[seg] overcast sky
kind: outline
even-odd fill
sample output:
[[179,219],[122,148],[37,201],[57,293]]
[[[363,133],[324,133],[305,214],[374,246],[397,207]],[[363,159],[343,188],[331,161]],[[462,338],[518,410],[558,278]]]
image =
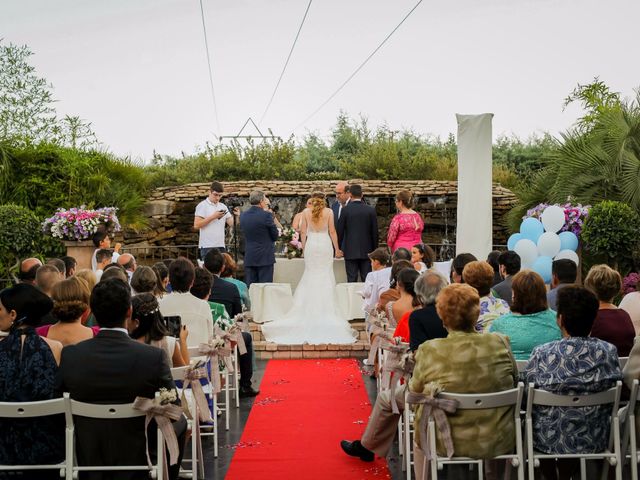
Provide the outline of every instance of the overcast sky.
[[[639,0],[425,0],[355,78],[313,118],[294,131],[350,74],[414,6],[418,0],[314,0],[296,48],[269,113],[261,125],[286,139],[292,132],[299,136],[311,131],[326,137],[341,109],[353,116],[366,115],[373,126],[385,123],[393,130],[410,128],[419,133],[444,136],[456,130],[455,113],[494,113],[494,137],[502,133],[524,137],[545,131],[555,134],[571,125],[579,113],[578,107],[562,111],[562,99],[579,83],[588,83],[595,75],[628,98],[640,84],[640,67],[634,56],[640,7]],[[235,135],[249,116],[259,120],[272,92],[309,0],[203,0],[218,108],[219,128],[213,110],[198,0],[0,0],[0,36],[6,42],[30,45],[36,70],[53,84],[59,113],[77,115],[91,122],[99,139],[115,153],[149,159],[154,149],[163,154],[189,153],[219,135]]]

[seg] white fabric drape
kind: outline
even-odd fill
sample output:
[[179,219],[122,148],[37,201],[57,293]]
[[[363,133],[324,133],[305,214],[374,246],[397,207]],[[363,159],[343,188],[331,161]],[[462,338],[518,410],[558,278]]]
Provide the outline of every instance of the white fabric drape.
[[458,132],[458,191],[457,214],[456,253],[471,253],[481,260],[486,259],[488,254],[492,249],[492,122],[493,114],[486,113],[477,115],[467,115],[457,114]]

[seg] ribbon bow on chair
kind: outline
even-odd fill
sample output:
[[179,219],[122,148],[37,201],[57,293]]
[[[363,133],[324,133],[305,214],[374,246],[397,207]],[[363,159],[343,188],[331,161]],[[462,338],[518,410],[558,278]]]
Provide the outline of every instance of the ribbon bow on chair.
[[402,360],[409,349],[409,343],[395,343],[397,339],[393,339],[393,344],[383,347],[386,353],[383,368],[383,373],[382,382],[383,388],[390,388],[392,411],[396,414],[400,413],[395,396],[396,388],[399,383],[401,378],[408,382],[410,375],[405,372],[402,364]]
[[431,459],[428,439],[427,434],[427,423],[429,418],[433,416],[438,430],[445,446],[448,458],[452,457],[454,453],[454,448],[449,424],[446,413],[455,413],[457,409],[458,403],[456,400],[437,398],[437,394],[428,394],[413,392],[408,392],[406,402],[413,404],[419,404],[423,405],[423,409],[418,426],[422,451],[424,452],[427,459]]
[[[209,343],[201,343],[198,347],[199,354],[209,357],[211,361],[211,368],[218,368],[220,356],[224,361],[226,367],[230,362],[231,350],[227,344],[220,341],[221,339],[218,338],[210,341]],[[219,393],[222,389],[220,378],[220,374],[212,372],[212,382],[213,394]]]
[[[146,414],[145,423],[145,435],[147,446],[146,452],[148,464],[151,468],[152,464],[150,457],[147,433],[148,426],[151,420],[155,420],[162,433],[163,439],[163,444],[166,444],[169,454],[170,465],[174,465],[178,462],[179,454],[179,448],[175,432],[172,425],[172,421],[178,420],[182,414],[182,408],[172,403],[168,403],[163,405],[158,403],[153,399],[138,397],[137,396],[133,404],[133,408],[141,411]],[[165,479],[168,478],[167,468],[164,468]],[[163,452],[157,452],[157,455],[164,457]]]
[[231,340],[236,342],[238,349],[240,355],[243,355],[247,353],[246,345],[242,334],[243,330],[239,324],[235,323],[229,328],[228,333]]
[[369,352],[368,361],[370,365],[374,364],[376,355],[378,348],[382,348],[385,344],[393,344],[394,340],[393,333],[389,331],[384,330],[381,328],[375,327],[372,331],[372,335],[374,336]]
[[189,387],[191,388],[195,402],[198,408],[199,412],[200,421],[205,422],[211,422],[212,420],[208,405],[208,403],[199,379],[208,378],[208,373],[204,367],[195,368],[191,366],[186,368],[184,375],[182,392],[181,397],[181,401],[183,409],[188,418],[193,418],[189,410],[185,392]]
[[253,320],[253,313],[250,311],[244,311],[244,312],[237,314],[233,319],[237,325],[238,324],[241,327],[242,331],[249,332],[249,322]]

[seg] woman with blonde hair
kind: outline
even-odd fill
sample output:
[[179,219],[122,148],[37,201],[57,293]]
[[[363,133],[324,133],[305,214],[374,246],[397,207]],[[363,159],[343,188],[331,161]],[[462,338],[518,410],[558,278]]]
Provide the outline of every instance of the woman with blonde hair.
[[335,277],[333,267],[334,251],[336,259],[342,257],[342,252],[339,248],[332,209],[327,208],[324,194],[317,192],[312,195],[311,208],[304,210],[301,237],[303,246],[305,270],[294,294],[292,307],[284,316],[271,323],[265,323],[262,328],[263,333],[268,341],[286,344],[301,344],[306,342],[312,344],[333,343],[340,344],[353,343],[356,335],[340,311],[337,301]]
[[622,292],[622,280],[619,272],[604,264],[594,266],[590,269],[583,285],[595,294],[599,302],[599,309],[591,330],[591,336],[604,340],[616,346],[619,357],[628,357],[634,343],[635,331],[631,318],[627,312],[619,308],[612,303],[615,297]]
[[387,238],[387,243],[393,253],[399,247],[407,248],[410,252],[414,245],[422,243],[422,234],[424,227],[424,222],[420,214],[412,209],[413,197],[412,193],[407,190],[402,190],[396,195],[395,204],[398,212],[393,218],[389,227]]
[[76,276],[73,276],[56,284],[53,288],[52,293],[53,306],[52,315],[59,321],[52,325],[45,325],[35,330],[39,335],[46,338],[59,341],[65,347],[93,338],[98,331],[99,327],[90,328],[83,325],[81,321],[82,317],[89,308],[90,292],[86,281]]

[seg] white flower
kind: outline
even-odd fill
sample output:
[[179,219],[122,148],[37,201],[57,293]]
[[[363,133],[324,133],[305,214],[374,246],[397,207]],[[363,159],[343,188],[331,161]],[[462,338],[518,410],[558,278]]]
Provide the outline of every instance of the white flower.
[[158,402],[159,400],[160,405],[166,405],[172,403],[176,401],[178,397],[175,389],[160,388],[159,392],[159,397]]

